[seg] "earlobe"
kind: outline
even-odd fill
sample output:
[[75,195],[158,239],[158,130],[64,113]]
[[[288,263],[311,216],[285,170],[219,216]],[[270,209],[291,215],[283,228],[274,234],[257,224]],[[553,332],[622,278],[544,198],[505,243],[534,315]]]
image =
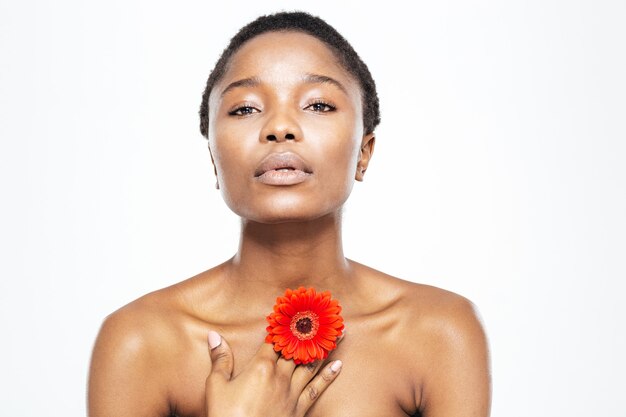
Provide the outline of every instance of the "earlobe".
[[363,181],[365,173],[368,167],[370,161],[373,154],[375,142],[375,136],[373,132],[369,134],[364,136],[361,145],[355,178],[358,181]]

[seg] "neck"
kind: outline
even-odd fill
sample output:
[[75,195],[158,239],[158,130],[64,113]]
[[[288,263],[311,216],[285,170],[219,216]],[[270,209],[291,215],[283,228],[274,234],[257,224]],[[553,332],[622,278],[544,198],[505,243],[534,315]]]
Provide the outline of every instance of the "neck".
[[265,293],[280,294],[287,288],[295,289],[300,286],[312,286],[319,290],[336,289],[350,275],[350,265],[344,256],[341,231],[341,213],[333,213],[315,220],[306,222],[273,224],[262,224],[246,220],[242,220],[239,250],[230,263],[230,281],[241,290],[254,291],[259,295]]

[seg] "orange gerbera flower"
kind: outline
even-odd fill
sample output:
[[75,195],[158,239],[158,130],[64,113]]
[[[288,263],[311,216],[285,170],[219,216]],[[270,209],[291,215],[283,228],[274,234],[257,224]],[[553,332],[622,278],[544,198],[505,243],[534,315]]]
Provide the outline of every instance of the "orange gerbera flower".
[[327,357],[329,352],[337,347],[336,341],[341,335],[344,328],[343,319],[340,314],[341,310],[337,299],[332,299],[329,291],[318,293],[312,288],[301,287],[296,290],[287,289],[284,296],[278,297],[272,313],[266,318],[269,324],[267,328],[268,334],[265,341],[274,344],[274,350],[280,353],[286,359],[293,359],[296,364],[307,364]]

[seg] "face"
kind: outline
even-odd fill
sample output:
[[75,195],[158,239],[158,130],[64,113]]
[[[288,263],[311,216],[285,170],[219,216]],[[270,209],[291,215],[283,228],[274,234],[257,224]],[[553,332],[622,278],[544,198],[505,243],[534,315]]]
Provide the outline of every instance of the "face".
[[233,56],[225,74],[212,90],[209,100],[209,146],[221,191],[228,207],[243,218],[264,223],[272,223],[311,220],[340,210],[350,193],[355,179],[361,180],[373,150],[374,137],[363,133],[362,106],[359,84],[342,68],[329,48],[313,36],[295,32],[269,32],[249,40]]

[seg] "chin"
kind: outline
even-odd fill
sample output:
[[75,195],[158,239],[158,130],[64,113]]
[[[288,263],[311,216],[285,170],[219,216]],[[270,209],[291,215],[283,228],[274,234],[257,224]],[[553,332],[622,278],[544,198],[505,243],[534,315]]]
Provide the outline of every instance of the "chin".
[[339,201],[334,204],[315,204],[315,202],[309,200],[297,201],[285,201],[281,199],[274,199],[264,204],[249,205],[245,207],[230,207],[233,212],[242,218],[251,221],[263,224],[297,223],[313,221],[326,216],[335,212],[340,213],[344,201]]
[[247,220],[259,223],[266,224],[296,223],[313,221],[330,213],[327,211],[322,211],[299,208],[291,208],[289,209],[285,209],[260,210],[252,212],[236,213],[241,217]]
[[229,193],[223,194],[227,206],[236,214],[243,219],[264,224],[272,224],[306,222],[312,221],[335,213],[340,214],[342,208],[350,193],[350,189],[337,190],[333,193],[306,193],[286,192],[258,193],[253,195],[246,193],[240,193],[236,195]]

